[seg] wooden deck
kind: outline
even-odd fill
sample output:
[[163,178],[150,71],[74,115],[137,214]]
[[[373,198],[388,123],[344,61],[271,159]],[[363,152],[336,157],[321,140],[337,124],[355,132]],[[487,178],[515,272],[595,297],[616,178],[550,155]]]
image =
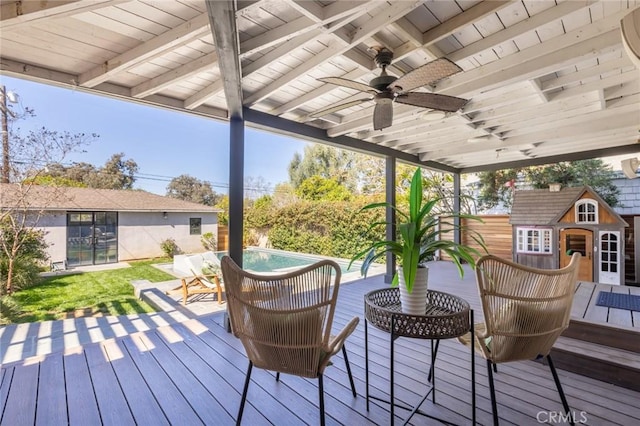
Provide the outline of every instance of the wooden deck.
[[[214,314],[105,340],[5,365],[0,370],[0,424],[5,425],[111,424],[116,425],[197,424],[234,425],[247,364],[240,342],[223,329],[221,314]],[[537,425],[562,408],[548,368],[540,363],[530,361],[501,365],[495,379],[501,424]],[[278,384],[271,373],[255,369],[242,423],[249,425],[275,424],[280,425],[318,424],[317,381],[285,376]],[[342,358],[337,356],[333,365],[327,369],[325,381],[327,424],[389,424],[388,406],[376,402],[366,412],[364,377],[364,325],[362,321],[349,340],[347,348],[358,392],[358,398],[352,398]],[[569,404],[577,417],[592,425],[634,425],[640,423],[640,393],[564,371],[559,371]],[[437,406],[428,401],[421,406],[424,411],[459,424],[470,424],[470,355],[465,347],[452,340],[442,342],[437,364]],[[424,391],[428,365],[428,341],[401,338],[396,341],[396,396],[399,402],[413,405]],[[355,315],[363,317],[363,294],[384,285],[380,276],[342,285],[334,327],[339,328]],[[479,303],[473,275],[469,274],[461,282],[446,262],[432,264],[429,287],[453,293],[468,300],[479,316]],[[370,360],[372,393],[384,397],[388,395],[388,335],[370,327]],[[480,424],[492,424],[485,363],[477,357],[478,420]],[[416,415],[410,424],[434,424],[431,420]],[[407,414],[404,410],[396,410],[397,421]]]
[[574,299],[572,310],[572,318],[579,320],[581,319],[587,321],[625,327],[632,327],[640,330],[640,312],[606,307],[596,305],[597,298],[600,291],[611,292],[635,295],[640,295],[640,287],[611,285],[588,282],[579,282]]

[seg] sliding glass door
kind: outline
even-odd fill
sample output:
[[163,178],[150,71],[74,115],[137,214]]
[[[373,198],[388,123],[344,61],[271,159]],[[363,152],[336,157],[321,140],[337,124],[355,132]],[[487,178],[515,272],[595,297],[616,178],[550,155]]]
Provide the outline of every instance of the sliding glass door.
[[67,214],[67,262],[69,266],[101,264],[117,262],[117,212],[73,212]]

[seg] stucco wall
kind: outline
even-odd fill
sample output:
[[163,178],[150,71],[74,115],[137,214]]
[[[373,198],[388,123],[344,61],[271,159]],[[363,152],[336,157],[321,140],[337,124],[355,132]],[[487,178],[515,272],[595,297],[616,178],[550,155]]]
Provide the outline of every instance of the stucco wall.
[[45,240],[49,246],[47,250],[48,251],[51,262],[57,262],[66,260],[66,213],[57,212],[43,215],[38,222],[39,228],[45,231]]
[[[164,255],[160,245],[162,241],[168,238],[173,238],[182,252],[187,253],[199,253],[204,251],[201,241],[201,235],[211,231],[217,238],[217,213],[168,213],[165,220],[161,212],[143,212],[139,213],[121,212],[118,216],[118,260],[122,261],[153,257],[159,257]],[[48,253],[52,262],[66,260],[67,217],[66,212],[46,215],[39,220],[39,227],[45,231],[45,240],[49,244]],[[201,218],[202,224],[200,235],[189,235],[189,218]]]
[[210,232],[217,236],[217,213],[167,213],[167,219],[163,219],[163,214],[158,212],[142,213],[123,212],[119,215],[118,232],[118,256],[120,261],[152,257],[158,257],[163,255],[160,245],[162,241],[168,238],[173,238],[182,252],[187,253],[192,253],[205,251],[200,240],[202,235],[189,235],[189,218],[202,218],[202,234]]

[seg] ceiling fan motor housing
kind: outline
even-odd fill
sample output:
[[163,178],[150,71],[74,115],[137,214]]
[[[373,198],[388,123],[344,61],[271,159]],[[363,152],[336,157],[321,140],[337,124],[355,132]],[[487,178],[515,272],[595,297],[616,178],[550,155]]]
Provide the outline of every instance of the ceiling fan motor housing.
[[385,91],[391,83],[398,79],[394,76],[387,75],[385,71],[383,74],[379,76],[372,79],[369,83],[371,87],[379,91]]

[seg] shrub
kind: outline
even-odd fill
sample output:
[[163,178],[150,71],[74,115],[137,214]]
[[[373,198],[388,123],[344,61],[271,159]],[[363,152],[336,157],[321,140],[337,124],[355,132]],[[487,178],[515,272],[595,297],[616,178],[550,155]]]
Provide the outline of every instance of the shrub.
[[216,234],[215,236],[212,232],[208,232],[203,234],[201,238],[201,242],[205,250],[212,251],[217,251],[217,241]]
[[175,241],[173,238],[167,238],[161,242],[161,248],[163,252],[168,257],[172,258],[177,254],[181,251],[180,250]]
[[0,325],[4,325],[11,324],[16,317],[21,313],[21,309],[18,303],[10,296],[0,296]]
[[361,200],[354,202],[313,202],[303,201],[288,205],[280,209],[273,216],[273,221],[268,232],[269,241],[273,248],[337,257],[349,258],[369,245],[370,240],[382,237],[384,235],[374,235],[381,230],[368,230],[371,224],[377,222],[384,222],[384,213],[379,211],[366,211],[358,213],[367,202]]

